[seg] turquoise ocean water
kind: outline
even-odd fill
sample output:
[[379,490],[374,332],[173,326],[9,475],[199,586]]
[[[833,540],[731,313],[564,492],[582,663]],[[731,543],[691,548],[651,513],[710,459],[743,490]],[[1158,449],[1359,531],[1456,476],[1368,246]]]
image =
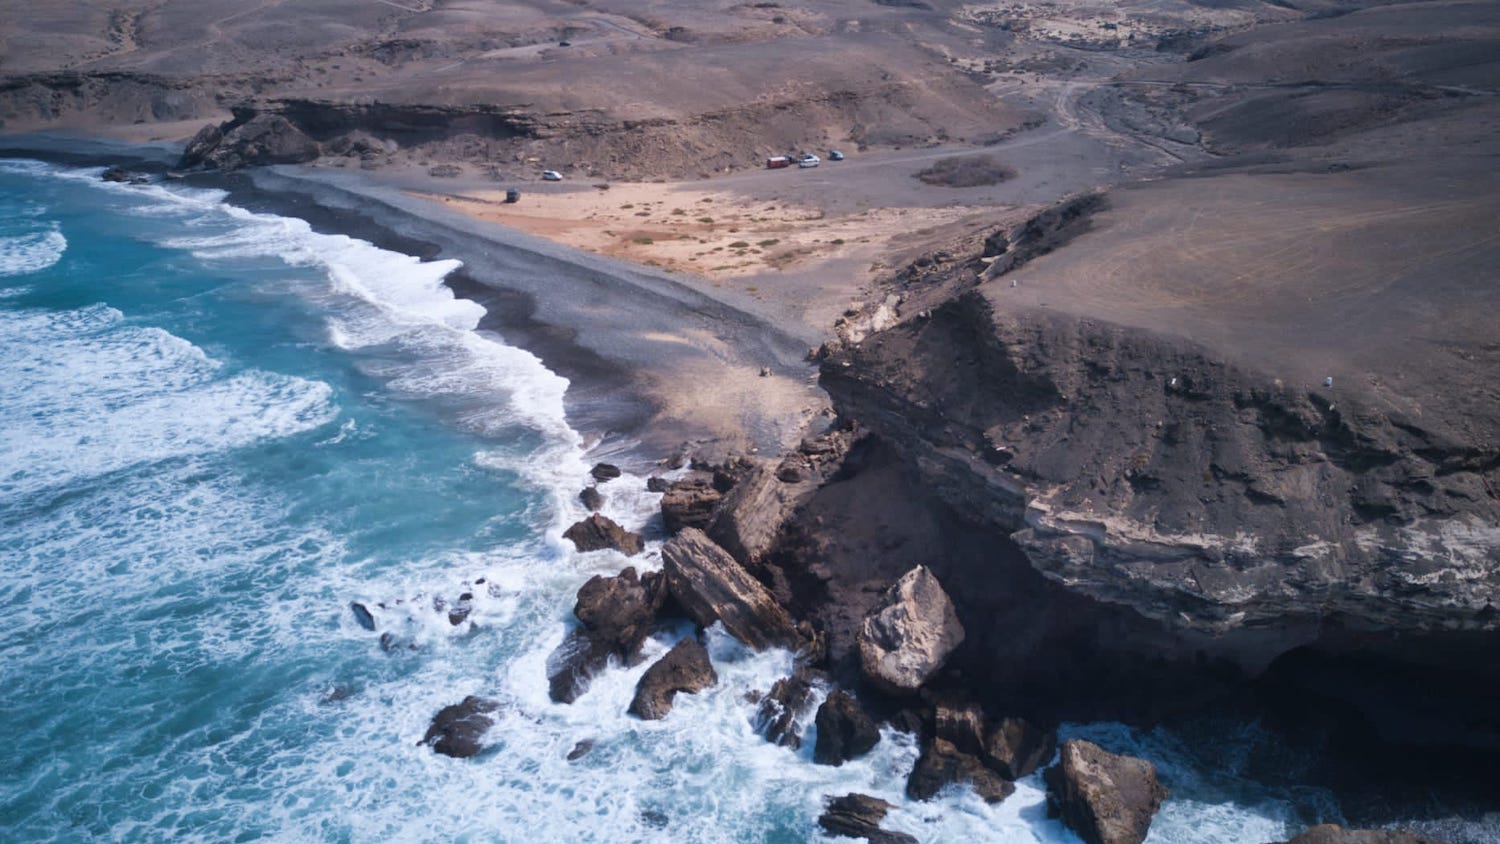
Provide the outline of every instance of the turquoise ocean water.
[[[527,353],[474,330],[483,311],[440,284],[457,262],[423,262],[344,237],[312,233],[303,221],[240,211],[205,189],[103,184],[96,171],[0,160],[0,735],[0,838],[9,841],[814,841],[823,797],[861,790],[899,804],[886,823],[928,841],[1076,841],[1045,814],[1036,776],[996,807],[961,789],[928,804],[904,801],[901,787],[917,752],[911,738],[890,732],[872,755],[836,769],[811,764],[811,735],[799,753],[770,745],[754,733],[748,695],[790,671],[788,653],[749,654],[715,630],[709,636],[721,682],[652,724],[624,714],[645,665],[610,670],[572,707],[546,698],[545,659],[566,633],[574,590],[593,573],[616,573],[627,561],[612,552],[578,555],[557,536],[584,512],[574,498],[593,459],[563,415],[564,382]],[[1292,815],[1289,801],[1204,778],[1169,738],[1107,724],[1067,729],[1157,760],[1175,793],[1152,830],[1154,842],[1273,841]],[[460,762],[417,746],[434,711],[471,693],[502,701],[486,754]],[[606,486],[608,516],[641,527],[657,502],[629,475]],[[358,626],[349,602],[376,604],[377,634]],[[466,592],[474,609],[459,625],[450,624],[448,610]],[[651,658],[675,640],[667,632],[647,644]],[[566,754],[586,738],[594,749],[573,763]],[[633,564],[655,568],[654,546]]]

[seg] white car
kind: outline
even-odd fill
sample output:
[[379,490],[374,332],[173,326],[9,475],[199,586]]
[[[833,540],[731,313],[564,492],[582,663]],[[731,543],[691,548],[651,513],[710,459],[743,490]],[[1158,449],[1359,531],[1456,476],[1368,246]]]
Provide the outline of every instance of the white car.
[[811,168],[819,166],[820,160],[818,156],[810,153],[805,153],[798,157],[798,166],[801,168]]
[[559,172],[552,170],[544,170],[541,175],[543,180],[548,181],[563,181],[563,176]]

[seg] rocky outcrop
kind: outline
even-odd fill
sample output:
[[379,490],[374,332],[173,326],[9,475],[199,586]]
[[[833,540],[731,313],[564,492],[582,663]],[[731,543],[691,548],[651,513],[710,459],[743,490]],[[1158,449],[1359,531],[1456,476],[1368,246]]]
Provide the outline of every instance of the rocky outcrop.
[[444,707],[434,716],[429,727],[420,743],[431,746],[436,753],[458,758],[475,757],[483,748],[481,740],[494,721],[491,714],[499,708],[498,702],[474,696],[469,696],[459,703]]
[[908,779],[906,791],[912,799],[929,800],[945,787],[957,783],[968,783],[987,803],[999,802],[1014,792],[1014,784],[987,768],[977,757],[961,751],[951,743],[941,738],[933,738],[924,749]]
[[807,671],[799,670],[790,677],[777,680],[770,691],[760,702],[755,720],[755,727],[766,739],[774,744],[794,749],[801,748],[803,720],[812,698],[813,690]]
[[627,664],[633,664],[666,598],[665,582],[660,574],[651,572],[640,578],[633,567],[628,567],[615,577],[594,576],[580,588],[574,613],[583,626],[570,632],[561,645],[548,657],[549,694],[554,701],[571,703],[586,690],[592,677],[605,667],[611,656]]
[[316,159],[320,153],[319,144],[281,115],[270,113],[237,112],[235,119],[216,128],[205,127],[190,142],[180,163],[180,167],[231,170],[249,166],[304,163]]
[[693,637],[682,640],[660,660],[648,669],[637,684],[637,689],[628,711],[645,720],[657,720],[665,717],[671,710],[675,697],[679,692],[696,693],[717,683],[717,677],[705,649]]
[[814,759],[819,764],[839,766],[870,751],[881,740],[877,725],[852,696],[842,691],[837,690],[830,693],[816,713],[815,722],[817,730]]
[[839,837],[862,838],[874,844],[915,844],[917,839],[904,833],[886,831],[880,828],[880,824],[893,805],[883,800],[862,794],[848,794],[841,797],[828,799],[824,813],[818,819],[819,824],[828,834]]
[[595,512],[599,511],[603,506],[605,499],[602,493],[593,485],[582,490],[579,495],[580,502],[589,510]]
[[1325,824],[1310,828],[1288,841],[1279,844],[1443,844],[1442,840],[1403,830],[1353,830],[1330,824]]
[[758,650],[773,647],[796,647],[800,641],[790,617],[765,588],[745,571],[732,557],[700,531],[688,527],[662,547],[663,569],[671,594],[696,622],[706,627],[720,621],[733,637]]
[[1158,782],[1154,765],[1145,760],[1110,753],[1087,741],[1071,740],[1063,744],[1059,764],[1045,770],[1049,804],[1067,827],[1073,830],[1088,844],[1139,844],[1144,841],[1155,813],[1169,792]]
[[714,512],[724,495],[714,486],[709,478],[691,478],[671,483],[665,491],[661,503],[664,526],[668,533],[675,534],[686,528],[706,529],[712,520]]
[[866,678],[881,688],[898,693],[912,693],[937,672],[965,636],[951,601],[939,582],[925,566],[918,566],[902,577],[885,592],[880,603],[864,620],[858,638],[861,668]]
[[639,553],[643,548],[641,537],[637,534],[626,530],[609,518],[598,513],[594,513],[587,518],[569,527],[563,534],[564,538],[571,540],[580,553],[608,549],[617,550],[629,557]]
[[621,476],[622,472],[620,468],[612,464],[602,462],[595,465],[590,471],[591,476],[598,482],[603,483]]
[[1016,780],[1029,775],[1050,761],[1056,751],[1056,733],[1050,730],[1044,730],[1021,718],[1007,717],[987,726],[981,756],[988,766],[1007,779]]

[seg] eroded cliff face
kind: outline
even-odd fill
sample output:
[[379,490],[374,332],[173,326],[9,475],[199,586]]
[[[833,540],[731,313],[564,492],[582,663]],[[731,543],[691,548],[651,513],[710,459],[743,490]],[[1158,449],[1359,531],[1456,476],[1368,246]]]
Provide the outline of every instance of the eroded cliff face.
[[[1462,442],[1413,420],[1327,391],[1303,391],[1244,371],[1189,343],[1046,311],[1008,312],[995,307],[995,290],[983,286],[828,357],[821,376],[840,413],[876,431],[913,463],[928,488],[958,511],[1015,539],[1038,571],[1082,595],[1125,606],[1174,628],[1219,636],[1231,651],[1237,636],[1274,628],[1278,637],[1312,641],[1325,619],[1373,629],[1494,631],[1500,623],[1491,601],[1500,585],[1500,453],[1492,446]],[[1250,662],[1274,657],[1279,647],[1244,654]]]

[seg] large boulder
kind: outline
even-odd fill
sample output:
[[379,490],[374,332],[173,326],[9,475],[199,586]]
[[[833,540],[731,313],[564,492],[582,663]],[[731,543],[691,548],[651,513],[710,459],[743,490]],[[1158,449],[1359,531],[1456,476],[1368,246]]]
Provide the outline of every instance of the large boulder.
[[987,765],[1007,779],[1016,780],[1029,775],[1050,761],[1056,750],[1056,735],[1054,731],[1040,728],[1024,719],[1011,717],[988,725],[980,755]]
[[918,840],[908,834],[883,830],[878,826],[893,805],[886,801],[866,795],[855,793],[827,800],[825,811],[817,821],[831,836],[867,839],[872,844],[914,844]]
[[319,145],[284,117],[268,113],[262,113],[235,120],[216,129],[207,127],[199,132],[189,144],[181,161],[183,167],[203,167],[231,170],[246,166],[304,163],[316,159],[321,153]]
[[935,737],[924,746],[923,751],[909,776],[906,791],[912,799],[925,800],[930,799],[946,786],[956,783],[969,783],[986,802],[998,803],[1014,792],[1014,783],[1001,777],[984,765],[978,757],[961,751],[950,742]]
[[615,577],[594,576],[580,588],[573,612],[583,626],[571,632],[548,659],[549,694],[554,701],[571,703],[587,689],[590,680],[614,657],[628,664],[634,663],[666,597],[665,583],[659,572],[638,576],[634,567],[628,567]]
[[695,693],[716,683],[717,677],[705,649],[694,638],[684,638],[660,660],[649,668],[638,682],[636,692],[627,711],[645,720],[659,720],[669,714],[677,692]]
[[842,691],[833,691],[819,708],[815,716],[816,736],[814,759],[816,763],[839,766],[845,761],[861,756],[873,748],[881,739],[877,725],[852,696]]
[[964,639],[965,634],[951,601],[934,575],[924,566],[917,566],[894,583],[863,621],[857,637],[861,667],[866,678],[879,687],[894,693],[912,693],[941,669],[950,655]]
[[1279,844],[1444,844],[1441,840],[1400,829],[1390,830],[1349,830],[1330,823],[1310,828],[1289,841]]
[[693,478],[672,483],[666,490],[661,501],[664,528],[671,534],[675,534],[686,528],[706,529],[710,523],[723,495],[708,478]]
[[495,723],[491,713],[500,707],[497,702],[470,695],[459,703],[442,708],[433,718],[429,727],[420,743],[431,746],[435,752],[457,758],[475,757],[483,748],[481,741],[483,734]]
[[755,727],[769,742],[794,749],[800,748],[803,719],[812,697],[813,688],[807,673],[801,669],[789,677],[777,680],[768,694],[761,699],[755,720]]
[[1063,745],[1058,764],[1045,770],[1043,775],[1047,785],[1049,806],[1060,816],[1064,824],[1089,844],[1142,844],[1161,802],[1168,796],[1168,790],[1158,782],[1154,765],[1145,760],[1110,753],[1087,741],[1071,740]]
[[564,538],[570,539],[581,553],[606,549],[618,550],[628,556],[639,554],[643,547],[641,537],[637,534],[626,530],[609,518],[598,513],[594,513],[587,518],[569,527],[563,534]]
[[796,648],[800,640],[789,615],[774,599],[769,591],[740,566],[732,557],[699,530],[688,528],[667,542],[661,549],[669,592],[696,622],[707,626],[720,621],[733,637],[757,650],[778,646]]

